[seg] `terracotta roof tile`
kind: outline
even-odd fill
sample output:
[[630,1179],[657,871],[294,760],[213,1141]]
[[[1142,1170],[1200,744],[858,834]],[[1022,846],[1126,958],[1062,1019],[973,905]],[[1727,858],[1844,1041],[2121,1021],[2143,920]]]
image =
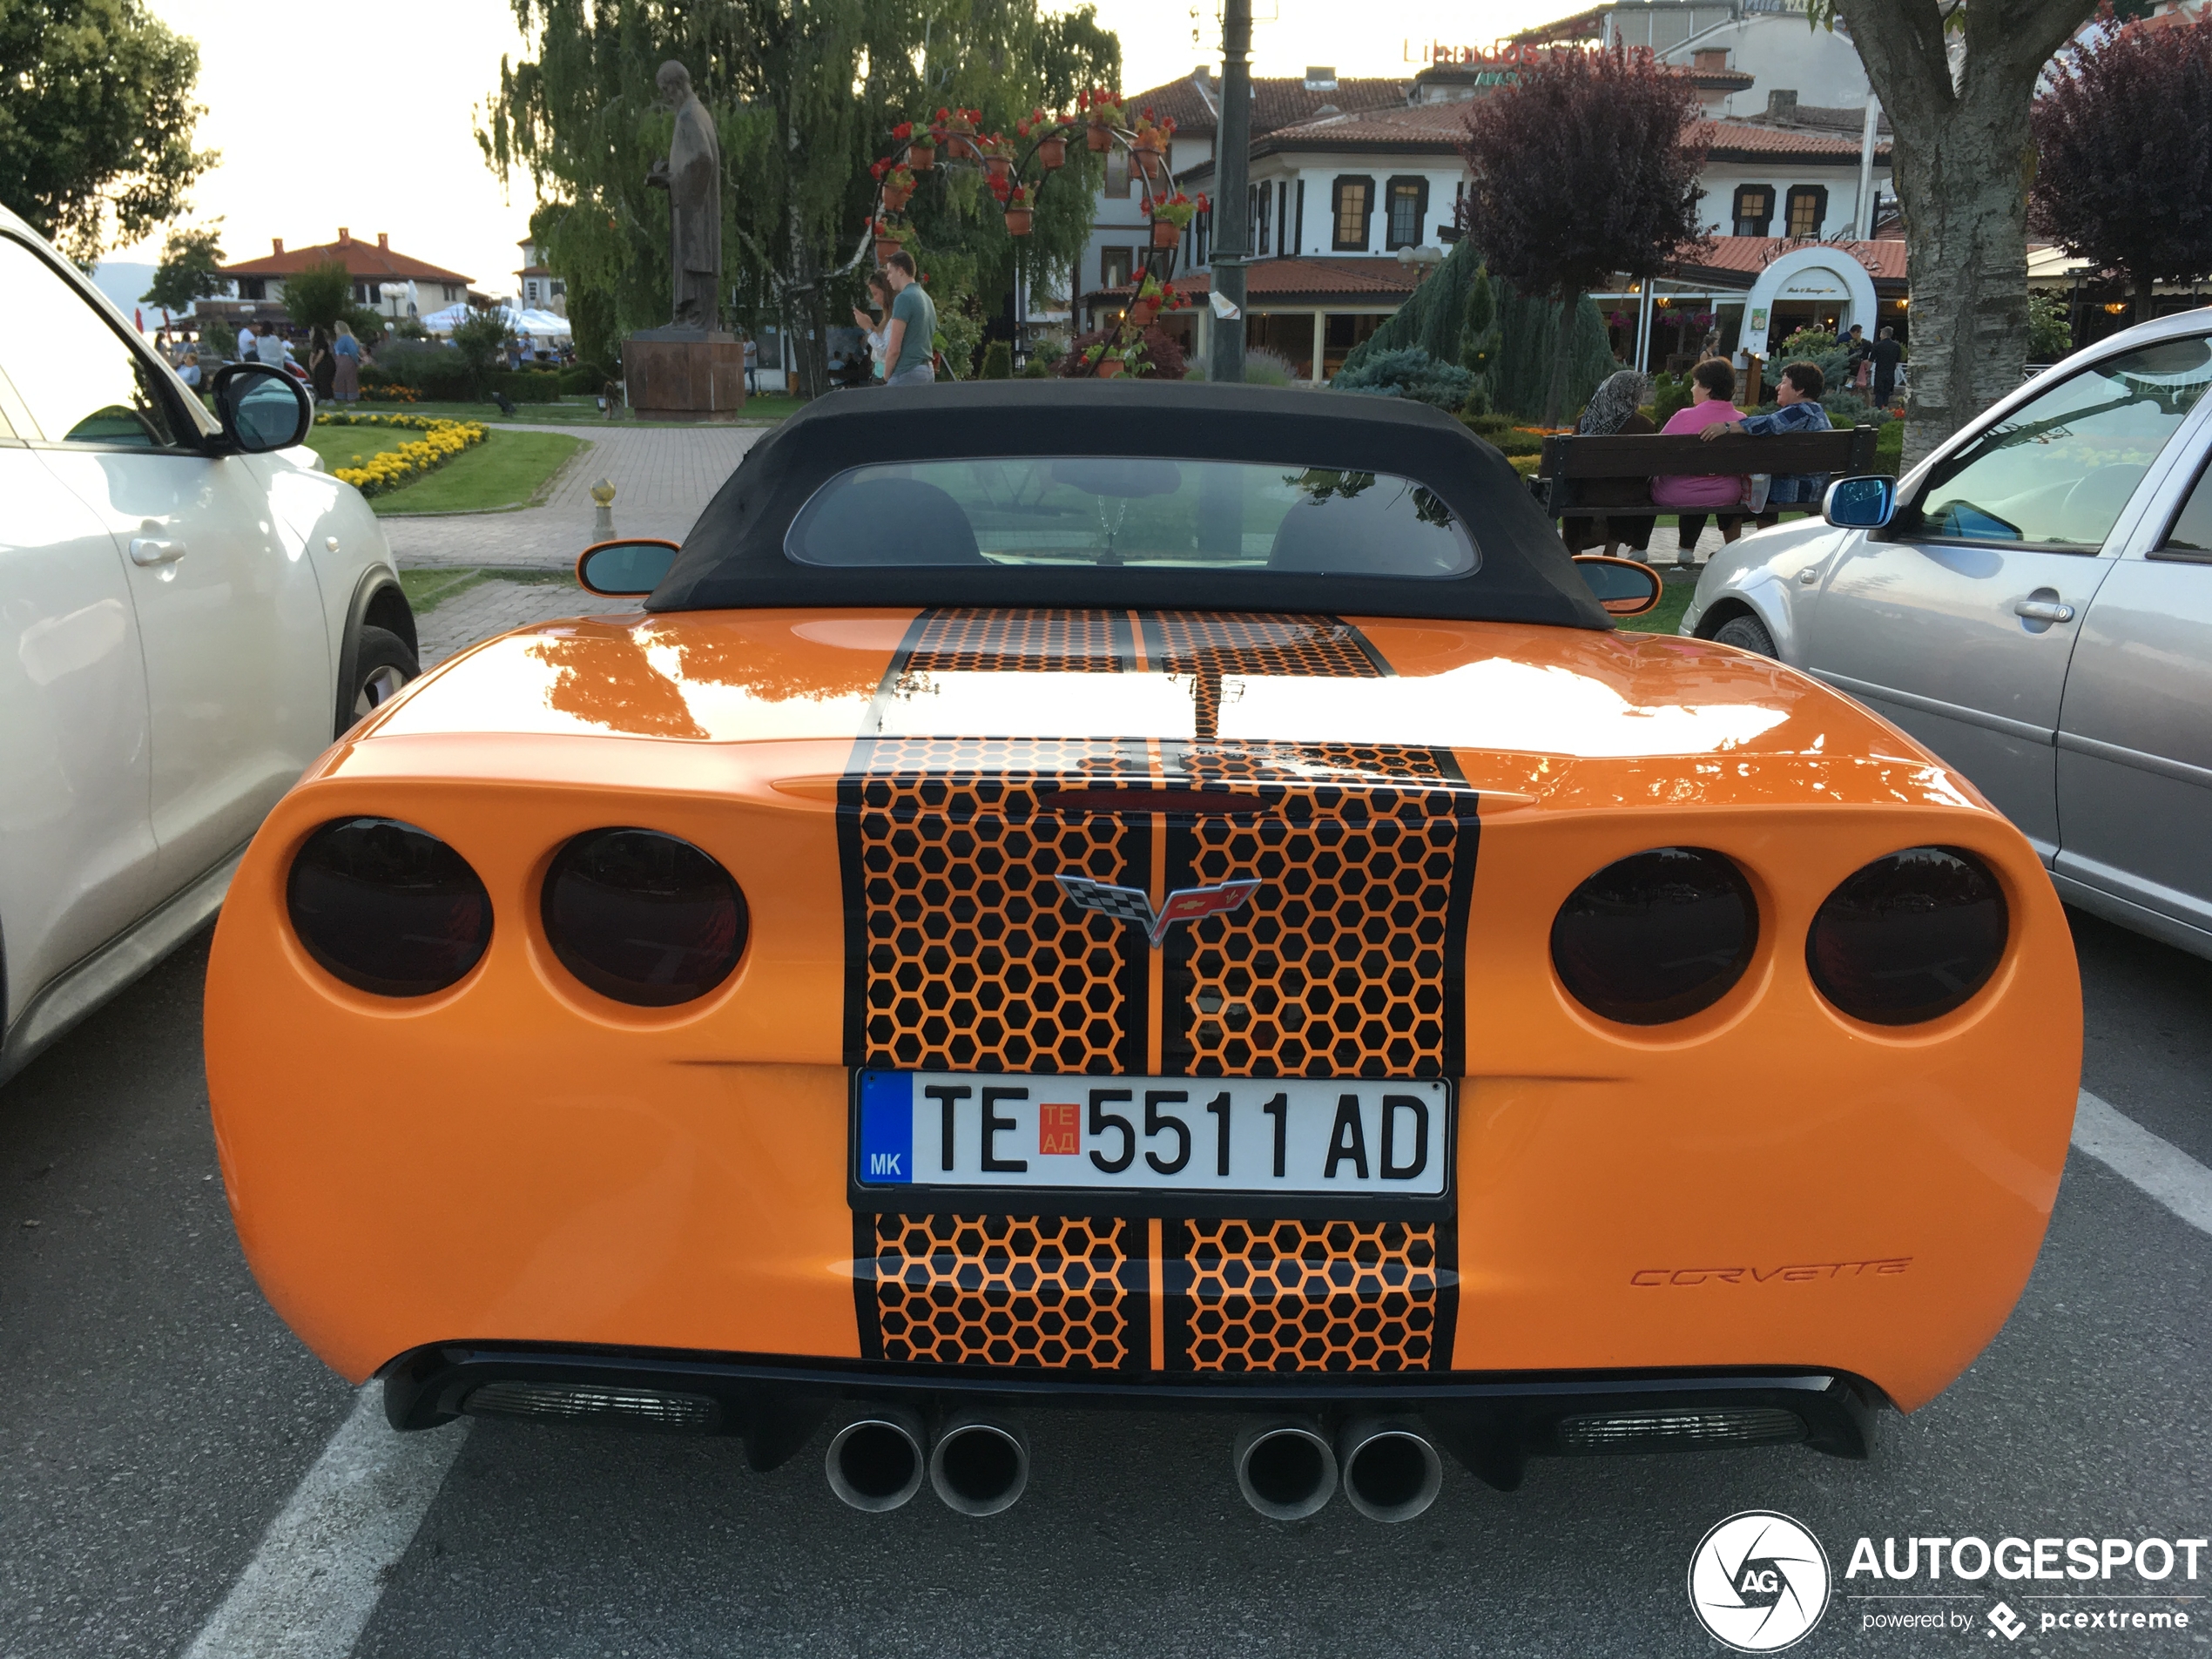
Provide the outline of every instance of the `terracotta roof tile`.
[[333,243],[294,248],[217,267],[219,274],[228,277],[278,277],[299,274],[312,266],[342,260],[350,277],[364,280],[425,280],[466,285],[475,279],[427,263],[375,243],[347,238]]
[[[1698,138],[1716,158],[1792,156],[1824,159],[1856,159],[1861,150],[1858,136],[1844,137],[1818,131],[1764,125],[1743,120],[1709,119],[1698,122]],[[1890,145],[1878,141],[1875,158],[1885,165],[1889,161]]]
[[[1329,89],[1308,89],[1300,77],[1255,77],[1251,128],[1255,138],[1289,125],[1312,119],[1324,106],[1333,105],[1337,111],[1358,111],[1404,105],[1410,83],[1391,78],[1345,78]],[[1188,134],[1211,133],[1217,124],[1213,103],[1219,98],[1219,78],[1211,79],[1203,93],[1190,76],[1161,86],[1125,95],[1123,106],[1133,114],[1150,107],[1156,118],[1173,117],[1179,132]]]
[[[1689,256],[1677,261],[1678,268],[1757,274],[1785,251],[1824,244],[1762,237],[1714,236],[1710,252]],[[1900,240],[1879,239],[1874,240],[1824,244],[1837,247],[1859,261],[1877,281],[1906,280],[1905,244]]]

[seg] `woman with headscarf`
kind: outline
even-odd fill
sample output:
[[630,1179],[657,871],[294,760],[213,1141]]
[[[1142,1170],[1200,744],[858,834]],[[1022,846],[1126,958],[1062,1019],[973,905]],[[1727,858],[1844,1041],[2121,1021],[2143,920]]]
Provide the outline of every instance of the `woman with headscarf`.
[[[1656,522],[1648,490],[1640,479],[1591,480],[1579,491],[1582,508],[1642,508],[1642,512],[1579,512],[1561,521],[1561,536],[1570,551],[1579,552],[1595,547],[1611,556],[1617,543],[1630,553],[1640,556],[1647,547]],[[1650,389],[1647,376],[1635,369],[1623,369],[1608,377],[1593,395],[1576,427],[1576,436],[1649,435],[1657,428],[1640,409]]]

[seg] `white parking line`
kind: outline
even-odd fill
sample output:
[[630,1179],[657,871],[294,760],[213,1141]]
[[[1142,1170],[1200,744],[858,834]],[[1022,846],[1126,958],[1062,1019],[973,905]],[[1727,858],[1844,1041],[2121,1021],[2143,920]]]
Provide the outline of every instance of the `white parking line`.
[[385,1421],[380,1382],[361,1388],[353,1410],[265,1534],[256,1554],[188,1651],[186,1659],[345,1659],[367,1623],[382,1591],[385,1575],[408,1548],[467,1433],[466,1420],[434,1430],[399,1434]]
[[2074,1146],[2102,1162],[2184,1221],[2212,1235],[2212,1170],[2129,1118],[2087,1089],[2080,1091],[2072,1138]]

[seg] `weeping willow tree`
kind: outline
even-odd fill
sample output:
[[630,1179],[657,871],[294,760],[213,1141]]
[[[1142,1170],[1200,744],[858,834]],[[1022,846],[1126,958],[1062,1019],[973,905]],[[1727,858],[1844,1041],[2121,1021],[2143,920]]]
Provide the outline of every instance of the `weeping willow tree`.
[[[874,191],[868,164],[889,150],[891,126],[946,105],[981,109],[985,129],[1008,131],[1034,107],[1065,107],[1083,87],[1115,83],[1120,49],[1089,9],[1042,18],[1028,0],[512,0],[531,56],[506,62],[478,132],[489,163],[504,179],[526,172],[542,200],[531,221],[550,266],[567,280],[580,351],[610,359],[621,334],[668,320],[668,198],[644,183],[654,158],[665,153],[673,117],[658,104],[653,80],[663,60],[681,60],[716,123],[724,156],[725,271],[737,322],[752,328],[773,320],[782,327],[794,389],[811,396],[826,386],[827,327],[860,293],[859,253]],[[940,309],[995,310],[1015,280],[1017,256],[1039,267],[1071,267],[1087,238],[1098,163],[1078,145],[1037,200],[1035,233],[1021,246],[974,172],[930,182],[911,205],[918,248]]]

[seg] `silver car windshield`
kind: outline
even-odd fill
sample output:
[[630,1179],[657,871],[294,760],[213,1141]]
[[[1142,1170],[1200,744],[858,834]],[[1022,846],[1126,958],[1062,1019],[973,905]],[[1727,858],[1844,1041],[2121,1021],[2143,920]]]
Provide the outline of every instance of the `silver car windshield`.
[[1433,492],[1413,480],[1387,474],[1298,464],[1063,455],[934,460],[858,467],[827,482],[795,518],[785,542],[786,556],[803,564],[843,566],[1118,566],[1436,579],[1464,576],[1480,568],[1479,550],[1467,529]]

